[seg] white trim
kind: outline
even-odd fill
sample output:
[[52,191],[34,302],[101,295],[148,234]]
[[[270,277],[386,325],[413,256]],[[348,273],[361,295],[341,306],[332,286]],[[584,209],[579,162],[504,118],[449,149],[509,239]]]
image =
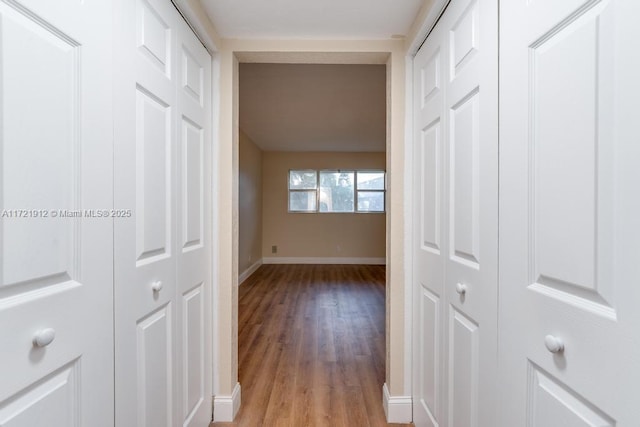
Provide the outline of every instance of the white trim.
[[414,134],[413,107],[414,99],[413,84],[414,74],[413,70],[414,56],[408,55],[405,58],[405,137],[404,148],[405,152],[404,165],[404,264],[404,291],[405,295],[404,308],[404,349],[405,353],[404,366],[404,390],[405,394],[413,395],[413,380],[412,376],[413,370],[412,362],[413,358],[413,254],[414,241],[413,224],[414,211],[413,194],[414,189],[413,176]]
[[390,396],[386,382],[383,386],[383,407],[388,423],[412,423],[412,400],[411,396]]
[[240,407],[241,397],[241,388],[239,383],[236,383],[231,396],[214,396],[213,422],[232,422],[237,414]]
[[211,209],[211,226],[210,235],[212,250],[212,276],[211,311],[209,315],[212,327],[212,383],[214,396],[220,388],[219,379],[223,371],[220,365],[220,355],[223,350],[219,344],[222,334],[219,320],[217,314],[220,310],[219,306],[221,287],[219,281],[219,257],[222,249],[218,240],[220,203],[218,198],[219,190],[219,177],[216,169],[220,158],[220,135],[220,85],[221,65],[220,54],[212,55],[211,70],[212,82],[211,86],[212,96],[212,102],[211,157],[212,166],[211,179],[212,190]]
[[430,31],[434,28],[435,25],[449,3],[451,0],[435,0],[428,13],[411,43],[407,51],[409,55],[415,56],[418,50],[425,40]]
[[265,264],[344,264],[377,265],[386,265],[386,259],[383,257],[375,258],[377,257],[266,257],[261,261]]
[[238,285],[240,285],[247,279],[263,264],[263,261],[261,258],[243,272],[239,275],[238,281]]

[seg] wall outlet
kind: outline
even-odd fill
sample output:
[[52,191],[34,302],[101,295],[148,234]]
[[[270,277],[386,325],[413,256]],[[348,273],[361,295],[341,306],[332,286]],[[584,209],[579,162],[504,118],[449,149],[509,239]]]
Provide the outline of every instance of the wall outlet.
[[277,246],[278,245],[273,245],[271,249],[272,254],[276,254],[278,249]]

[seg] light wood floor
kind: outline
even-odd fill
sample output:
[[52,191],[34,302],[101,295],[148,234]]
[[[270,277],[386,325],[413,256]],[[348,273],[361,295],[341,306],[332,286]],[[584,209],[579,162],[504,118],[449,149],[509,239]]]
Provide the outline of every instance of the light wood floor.
[[382,387],[385,376],[385,268],[381,266],[315,265],[264,265],[239,288],[239,379],[242,389],[242,406],[234,423],[211,423],[214,427],[233,426],[282,426],[292,427],[325,426],[331,427],[404,426],[404,424],[386,424],[382,405]]

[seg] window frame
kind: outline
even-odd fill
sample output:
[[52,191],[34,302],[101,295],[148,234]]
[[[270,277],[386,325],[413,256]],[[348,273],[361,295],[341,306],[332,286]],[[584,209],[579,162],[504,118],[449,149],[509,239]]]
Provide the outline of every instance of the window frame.
[[[317,213],[324,214],[351,214],[358,213],[357,211],[355,191],[355,182],[357,175],[357,170],[353,169],[322,169],[318,171],[318,192]],[[320,177],[323,172],[326,173],[333,173],[337,174],[346,173],[352,173],[354,178],[353,189],[354,189],[353,200],[353,210],[349,211],[321,211],[320,209],[321,183],[320,185],[321,180]]]
[[[357,169],[289,169],[287,175],[287,213],[320,214],[386,214],[387,202],[386,204],[387,188],[387,174],[386,170],[369,168],[365,169]],[[354,203],[352,211],[320,211],[321,175],[322,172],[329,173],[352,173],[354,178],[353,187],[353,197]],[[383,197],[383,209],[379,211],[363,210],[358,209],[359,192],[366,193],[382,193]],[[304,193],[315,192],[315,210],[291,210],[291,193]],[[315,189],[291,189],[291,172],[297,172],[306,173],[313,172],[316,176],[316,182]],[[358,189],[358,173],[382,173],[384,181],[382,189]]]
[[[318,170],[312,169],[289,169],[287,176],[287,186],[288,190],[287,195],[287,207],[288,213],[317,213],[319,207],[318,204],[319,182],[319,177]],[[311,192],[315,192],[315,210],[291,210],[291,193],[308,193]],[[307,173],[311,172],[315,173],[316,177],[315,189],[291,189],[291,172],[298,172]]]
[[[358,213],[369,214],[373,213],[375,214],[386,213],[386,205],[387,183],[387,175],[385,170],[377,169],[362,169],[356,171],[354,182],[354,194],[355,212]],[[383,209],[380,211],[362,210],[358,210],[359,192],[382,193],[383,197]],[[358,182],[357,175],[359,172],[366,173],[383,173],[383,184],[382,189],[358,189]]]

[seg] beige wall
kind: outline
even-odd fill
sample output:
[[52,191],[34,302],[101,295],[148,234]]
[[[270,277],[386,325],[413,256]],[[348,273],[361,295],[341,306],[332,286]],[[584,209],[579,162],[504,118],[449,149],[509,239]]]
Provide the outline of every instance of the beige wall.
[[263,153],[241,129],[239,135],[239,151],[238,202],[239,229],[238,244],[238,271],[242,273],[248,270],[251,266],[262,258],[262,211],[263,203],[262,199],[263,187],[262,175],[263,163]]
[[[263,256],[271,258],[292,257],[385,258],[385,214],[377,213],[362,214],[300,213],[289,213],[287,208],[288,198],[287,178],[289,169],[342,169],[346,170],[361,169],[386,169],[384,153],[341,153],[275,152],[265,152],[263,158],[263,183],[264,187],[263,202]],[[271,248],[275,244],[278,248],[277,254],[271,254]]]

